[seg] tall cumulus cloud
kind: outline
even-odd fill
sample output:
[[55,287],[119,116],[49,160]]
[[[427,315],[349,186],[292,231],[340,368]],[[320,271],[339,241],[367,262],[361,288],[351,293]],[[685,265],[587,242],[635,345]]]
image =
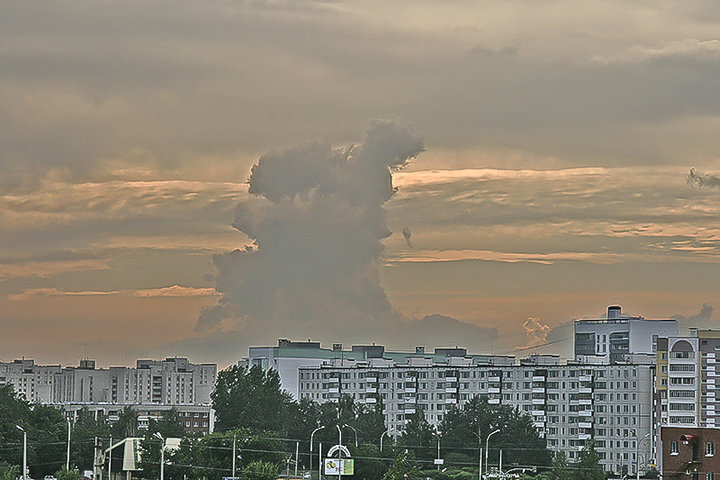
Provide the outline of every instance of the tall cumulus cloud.
[[239,330],[251,337],[277,335],[358,341],[378,340],[396,345],[422,339],[432,340],[437,344],[466,343],[489,346],[497,336],[497,332],[440,315],[432,315],[419,319],[409,319],[394,310],[380,282],[379,267],[383,259],[383,240],[391,235],[383,206],[394,194],[392,172],[403,167],[424,150],[423,142],[406,128],[389,121],[376,121],[371,123],[363,144],[339,148],[320,142],[312,142],[296,147],[263,155],[253,167],[249,179],[249,198],[238,205],[233,226],[253,241],[241,249],[215,256],[216,288],[222,295],[217,305],[203,310],[196,326],[197,333],[211,334],[223,329]]

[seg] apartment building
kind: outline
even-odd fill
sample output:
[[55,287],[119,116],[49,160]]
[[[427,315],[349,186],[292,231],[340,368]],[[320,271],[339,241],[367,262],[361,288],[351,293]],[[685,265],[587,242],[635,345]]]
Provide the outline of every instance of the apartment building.
[[217,364],[192,364],[185,358],[172,357],[161,360],[138,359],[135,367],[121,367],[97,368],[94,360],[82,359],[77,367],[48,366],[36,365],[34,361],[24,359],[11,362],[0,362],[0,384],[12,384],[15,390],[29,402],[57,406],[72,414],[82,408],[105,415],[112,422],[126,405],[141,413],[140,419],[141,426],[152,418],[159,418],[163,411],[175,408],[179,411],[189,432],[212,432],[214,420],[210,398],[217,376]]
[[658,339],[662,337],[671,337],[679,335],[677,321],[673,319],[661,320],[652,320],[639,316],[631,316],[623,313],[620,305],[608,306],[606,316],[602,318],[582,319],[574,320],[574,352],[576,360],[600,361],[606,363],[611,363],[628,361],[628,356],[642,354],[655,356]]
[[657,417],[660,424],[670,426],[687,426],[710,427],[720,426],[720,398],[716,398],[716,392],[720,385],[717,381],[720,373],[720,331],[692,329],[689,336],[662,338],[658,341],[656,389],[657,393]]
[[557,356],[533,356],[516,362],[508,357],[486,357],[487,364],[479,364],[474,358],[454,356],[441,359],[413,357],[400,361],[379,358],[362,361],[328,361],[318,366],[299,368],[299,396],[321,402],[334,402],[344,395],[350,395],[358,402],[371,406],[382,399],[386,423],[392,434],[400,435],[409,415],[421,409],[432,425],[438,426],[449,408],[460,407],[476,395],[486,395],[490,403],[513,406],[531,416],[535,426],[546,439],[551,450],[564,451],[571,460],[578,458],[579,452],[588,440],[594,439],[603,467],[608,471],[620,472],[625,464],[633,474],[636,463],[636,446],[641,456],[640,466],[641,472],[654,461],[653,398],[654,365],[650,363],[592,364],[573,362],[562,364]]
[[258,366],[265,370],[273,369],[278,372],[282,388],[292,395],[294,399],[299,399],[299,379],[298,372],[301,367],[317,367],[329,361],[334,362],[353,364],[364,361],[386,359],[386,360],[402,362],[412,358],[430,358],[436,361],[442,361],[449,357],[468,357],[477,363],[487,364],[491,362],[506,361],[512,362],[515,357],[507,357],[488,355],[468,355],[466,348],[436,348],[433,353],[425,352],[425,348],[421,346],[415,348],[415,352],[399,352],[387,351],[383,345],[353,345],[350,350],[344,350],[341,343],[333,344],[332,348],[322,348],[319,342],[309,341],[293,341],[285,339],[278,339],[278,345],[274,347],[249,347],[249,357],[243,359],[238,363],[247,367]]

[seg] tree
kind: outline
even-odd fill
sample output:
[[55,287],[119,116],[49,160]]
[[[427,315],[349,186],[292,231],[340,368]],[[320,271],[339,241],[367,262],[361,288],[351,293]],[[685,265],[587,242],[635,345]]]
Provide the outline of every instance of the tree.
[[409,420],[404,429],[402,436],[399,441],[399,446],[413,450],[418,458],[425,459],[434,459],[437,450],[432,448],[433,443],[438,441],[434,435],[434,431],[427,420],[423,410],[417,410],[414,414],[407,415]]
[[114,438],[122,438],[137,437],[139,436],[138,419],[138,412],[127,406],[120,412],[118,420],[114,422],[111,428],[111,433]]
[[563,451],[557,451],[553,458],[552,469],[546,477],[550,480],[573,480],[575,477],[568,464],[567,457]]
[[71,456],[71,464],[77,466],[82,470],[87,470],[92,468],[94,460],[94,437],[105,439],[111,435],[109,426],[104,416],[99,414],[96,416],[85,407],[78,411],[75,423],[72,427]]
[[595,449],[594,442],[590,440],[583,448],[580,453],[578,462],[576,466],[577,470],[576,478],[579,480],[606,480],[607,476],[600,464],[600,457]]
[[406,480],[415,476],[420,471],[419,467],[412,462],[407,451],[401,452],[403,453],[398,454],[393,463],[383,476],[381,480]]
[[279,375],[274,369],[264,370],[258,365],[248,369],[243,366],[234,365],[222,371],[218,375],[215,389],[211,396],[216,414],[216,430],[225,431],[237,428],[247,427],[257,431],[269,431],[282,432],[286,424],[287,405],[292,401],[290,395],[281,388]]
[[20,467],[16,465],[11,465],[5,462],[0,462],[0,480],[16,480],[20,474]]
[[274,480],[277,478],[278,470],[278,465],[270,462],[255,461],[247,465],[242,472],[242,478],[245,480]]

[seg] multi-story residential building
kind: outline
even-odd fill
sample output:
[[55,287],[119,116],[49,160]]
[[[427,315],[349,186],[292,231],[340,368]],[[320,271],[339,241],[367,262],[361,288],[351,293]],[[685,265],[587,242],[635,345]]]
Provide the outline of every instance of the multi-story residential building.
[[185,421],[189,431],[212,431],[214,414],[211,410],[211,396],[217,376],[217,364],[192,364],[185,358],[168,358],[164,360],[137,360],[135,368],[124,367],[96,368],[95,361],[83,359],[77,367],[45,366],[36,365],[33,360],[18,360],[8,363],[0,362],[0,384],[12,384],[17,392],[30,402],[57,406],[71,412],[84,408],[105,414],[111,421],[125,405],[141,412],[157,412],[140,416],[141,425],[158,416],[164,410],[175,408],[183,415],[189,416]]
[[586,360],[593,359],[608,363],[628,361],[628,356],[643,354],[655,356],[658,338],[677,336],[678,330],[677,321],[673,319],[661,320],[652,320],[639,316],[631,316],[623,314],[620,306],[608,306],[606,318],[582,319],[574,320],[574,352],[576,360]]
[[717,381],[720,374],[720,330],[702,330],[692,329],[690,336],[662,338],[658,341],[656,387],[658,408],[656,409],[658,420],[662,425],[687,426],[705,426],[709,427],[720,426],[720,398],[716,398],[716,392],[720,387]]
[[45,366],[35,365],[34,360],[30,359],[23,359],[10,362],[0,362],[0,385],[5,384],[12,384],[16,392],[21,395],[28,401],[32,403],[40,403],[45,402],[52,398],[56,377],[61,372],[62,368],[60,365],[55,365]]
[[[299,399],[299,379],[298,372],[300,367],[317,367],[329,361],[352,364],[373,359],[386,359],[401,362],[411,358],[429,358],[439,361],[449,357],[468,357],[467,350],[463,348],[436,348],[433,353],[426,353],[424,347],[416,347],[415,353],[386,351],[383,345],[353,345],[350,350],[343,350],[342,344],[333,344],[333,348],[322,348],[319,342],[307,341],[292,341],[279,338],[277,347],[250,347],[248,357],[238,363],[247,366],[259,366],[266,370],[273,368],[278,372],[282,388],[291,394],[295,399]],[[470,355],[474,362],[488,364],[492,361],[497,363],[502,360],[512,362],[514,357],[507,357],[487,355]]]
[[619,472],[626,465],[631,473],[635,471],[637,446],[643,460],[639,467],[644,470],[653,458],[653,395],[654,365],[649,363],[601,364],[586,364],[578,362],[561,364],[557,356],[532,356],[517,363],[507,357],[485,357],[486,363],[480,363],[472,357],[451,356],[438,359],[430,357],[414,356],[401,361],[379,358],[359,361],[351,360],[329,360],[318,366],[299,368],[299,392],[301,398],[309,398],[319,402],[337,401],[342,395],[349,395],[360,403],[372,405],[382,399],[387,427],[395,436],[401,433],[409,415],[421,409],[432,425],[438,426],[449,408],[460,407],[476,395],[487,396],[489,403],[508,405],[527,413],[552,450],[565,452],[571,460],[576,458],[587,441],[593,438],[605,470]]

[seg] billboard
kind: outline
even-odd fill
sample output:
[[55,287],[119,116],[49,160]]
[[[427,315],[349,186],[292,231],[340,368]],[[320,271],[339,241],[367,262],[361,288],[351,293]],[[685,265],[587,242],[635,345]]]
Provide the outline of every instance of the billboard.
[[324,474],[329,476],[332,475],[354,475],[354,459],[346,459],[330,458],[326,458],[324,462]]

